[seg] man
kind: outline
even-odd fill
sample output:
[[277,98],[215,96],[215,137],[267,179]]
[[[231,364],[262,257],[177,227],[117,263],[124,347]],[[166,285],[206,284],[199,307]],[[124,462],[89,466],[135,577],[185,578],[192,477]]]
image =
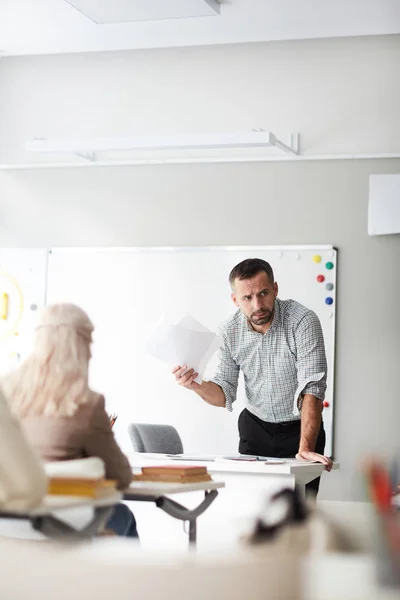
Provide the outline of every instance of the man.
[[[246,397],[246,407],[239,416],[238,424],[240,441],[239,453],[316,461],[325,465],[329,472],[332,467],[332,460],[324,455],[325,435],[322,420],[323,403],[326,388],[327,366],[322,329],[318,318],[315,313],[293,300],[278,300],[278,287],[270,264],[261,259],[247,259],[234,267],[229,276],[233,301],[239,310],[219,327],[219,334],[223,341],[220,351],[217,372],[213,378],[200,384],[194,382],[198,374],[186,365],[176,366],[172,371],[180,385],[194,391],[209,404],[232,410],[232,405],[236,398],[239,372],[244,374]],[[319,478],[307,485],[307,491],[317,494],[319,486]]]

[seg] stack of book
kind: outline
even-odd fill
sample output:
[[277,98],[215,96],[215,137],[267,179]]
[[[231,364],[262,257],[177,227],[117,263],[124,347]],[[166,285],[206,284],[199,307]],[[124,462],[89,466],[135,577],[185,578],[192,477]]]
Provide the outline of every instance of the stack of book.
[[101,498],[111,496],[117,492],[116,481],[112,480],[107,480],[103,478],[84,478],[62,477],[50,477],[48,480],[48,489],[47,493],[53,495],[82,496],[80,497]]
[[167,465],[161,466],[142,467],[142,473],[133,475],[133,481],[151,481],[177,483],[192,483],[203,482],[213,480],[207,471],[207,467],[201,466]]

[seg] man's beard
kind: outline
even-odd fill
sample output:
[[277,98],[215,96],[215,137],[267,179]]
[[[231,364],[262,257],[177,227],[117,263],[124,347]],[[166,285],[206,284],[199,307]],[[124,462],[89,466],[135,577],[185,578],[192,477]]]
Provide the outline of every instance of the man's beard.
[[259,326],[264,325],[270,322],[272,318],[273,314],[271,310],[267,309],[262,310],[264,311],[255,311],[257,312],[251,314],[250,318],[250,322],[254,325]]

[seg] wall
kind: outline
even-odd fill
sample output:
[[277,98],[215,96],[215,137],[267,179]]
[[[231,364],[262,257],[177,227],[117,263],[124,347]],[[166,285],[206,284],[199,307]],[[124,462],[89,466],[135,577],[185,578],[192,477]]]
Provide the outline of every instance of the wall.
[[[400,325],[398,298],[400,293],[399,236],[367,237],[368,174],[400,172],[400,160],[372,160],[208,165],[188,165],[95,169],[0,171],[0,236],[2,246],[100,245],[273,244],[333,243],[340,249],[336,378],[336,454],[342,469],[324,478],[320,497],[332,499],[361,499],[363,493],[355,473],[361,454],[375,450],[389,453],[397,448],[400,417],[397,379]],[[0,162],[23,160],[24,139],[38,135],[49,137],[76,135],[123,135],[137,131],[187,131],[244,129],[263,126],[284,133],[294,129],[303,132],[303,145],[310,153],[399,151],[400,120],[398,116],[400,89],[397,73],[400,56],[400,38],[387,37],[160,51],[98,55],[7,59],[0,62]],[[205,299],[213,300],[205,284]]]
[[352,38],[144,51],[13,58],[5,58],[0,63],[0,163],[25,160],[24,146],[27,139],[39,136],[48,138],[63,137],[117,136],[145,132],[193,132],[246,131],[255,128],[271,129],[276,135],[287,136],[292,132],[300,131],[302,150],[309,153],[386,152],[399,151],[400,123],[398,108],[400,101],[400,83],[398,75],[400,60],[400,35],[370,38]]

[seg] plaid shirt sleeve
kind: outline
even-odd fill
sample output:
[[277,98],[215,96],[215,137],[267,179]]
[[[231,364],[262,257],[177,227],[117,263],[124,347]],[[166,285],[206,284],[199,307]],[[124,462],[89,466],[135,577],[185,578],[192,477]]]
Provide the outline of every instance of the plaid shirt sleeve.
[[240,369],[232,357],[226,335],[219,329],[218,334],[222,341],[218,355],[218,363],[216,372],[213,378],[209,379],[209,381],[218,385],[223,390],[225,397],[225,405],[228,410],[232,412],[232,405],[236,398],[239,373]]
[[299,409],[301,409],[301,396],[305,394],[310,394],[323,401],[325,396],[327,375],[327,364],[323,334],[321,325],[317,316],[313,311],[309,311],[302,319],[298,325],[295,334],[297,354],[297,370],[298,386],[296,390],[294,408],[296,414],[299,414]]

